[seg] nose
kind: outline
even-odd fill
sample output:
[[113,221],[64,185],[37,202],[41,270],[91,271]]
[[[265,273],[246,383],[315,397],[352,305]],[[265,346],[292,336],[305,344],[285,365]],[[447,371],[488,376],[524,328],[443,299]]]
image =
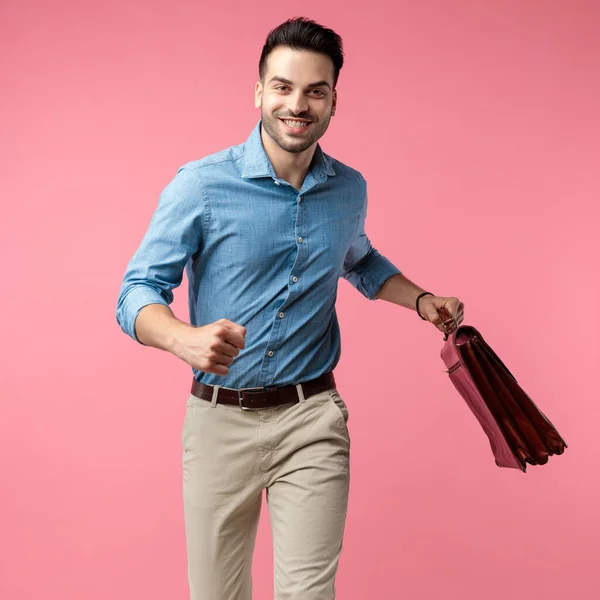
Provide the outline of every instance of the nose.
[[294,115],[298,116],[308,110],[308,101],[301,89],[292,94],[288,95],[288,108]]

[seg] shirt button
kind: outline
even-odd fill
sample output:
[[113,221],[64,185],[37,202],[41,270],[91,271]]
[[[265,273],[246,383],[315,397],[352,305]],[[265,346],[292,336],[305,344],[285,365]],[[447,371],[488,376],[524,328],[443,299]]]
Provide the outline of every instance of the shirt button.
[[284,312],[280,312],[279,315],[280,318],[283,318],[284,316]]
[[302,237],[298,237],[298,242],[301,243],[303,242],[303,238]]
[[292,280],[294,283],[298,281],[298,279],[295,275],[292,279]]
[[280,182],[278,181],[274,181],[275,185],[280,185]]
[[275,354],[274,353],[273,351],[269,351],[268,354],[269,357],[271,357]]
[[298,198],[298,202],[301,202],[302,201],[302,197],[300,195]]

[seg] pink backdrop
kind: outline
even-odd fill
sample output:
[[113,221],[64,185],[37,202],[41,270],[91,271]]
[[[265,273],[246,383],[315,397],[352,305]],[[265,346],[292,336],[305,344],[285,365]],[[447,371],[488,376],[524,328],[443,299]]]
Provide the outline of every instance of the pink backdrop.
[[[343,36],[347,62],[340,75],[338,112],[321,144],[326,152],[363,172],[370,185],[370,209],[366,228],[375,246],[421,286],[440,295],[456,295],[466,304],[465,323],[476,326],[570,445],[565,454],[524,473],[495,466],[487,438],[442,370],[442,335],[413,312],[381,301],[371,303],[341,280],[338,305],[344,350],[337,372],[339,390],[349,406],[353,472],[346,535],[337,584],[339,599],[598,599],[599,516],[598,259],[600,11],[597,1],[414,1],[357,3],[308,1],[297,7],[281,2],[243,3],[170,2],[9,2],[1,6],[1,160],[2,338],[0,440],[0,597],[4,600],[187,599],[180,435],[192,370],[172,355],[136,344],[120,331],[114,316],[123,271],[143,236],[161,191],[181,164],[245,140],[260,114],[252,105],[258,60],[267,31],[291,16],[309,16]],[[263,505],[254,566],[255,599],[272,599],[272,546],[267,508]],[[188,320],[185,278],[172,307],[177,316]]]

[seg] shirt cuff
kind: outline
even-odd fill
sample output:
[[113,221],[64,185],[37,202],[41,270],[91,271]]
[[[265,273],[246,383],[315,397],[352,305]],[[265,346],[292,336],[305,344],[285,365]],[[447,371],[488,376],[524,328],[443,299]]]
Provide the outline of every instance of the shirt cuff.
[[167,302],[158,291],[148,286],[139,285],[131,288],[129,292],[122,298],[117,308],[117,320],[123,331],[140,344],[144,345],[137,337],[135,333],[135,321],[141,309],[150,304],[161,304],[168,306]]
[[385,282],[391,277],[402,272],[388,259],[373,248],[352,270],[344,275],[349,282],[369,300],[377,300],[377,294]]

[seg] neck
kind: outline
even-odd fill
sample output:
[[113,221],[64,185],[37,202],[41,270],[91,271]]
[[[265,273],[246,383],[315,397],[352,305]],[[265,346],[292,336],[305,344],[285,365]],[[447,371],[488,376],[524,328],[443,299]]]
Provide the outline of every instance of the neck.
[[295,153],[287,152],[277,145],[273,139],[266,133],[261,124],[261,137],[264,149],[275,171],[277,177],[286,181],[299,188],[310,168],[316,149],[317,144],[316,142],[303,152]]

